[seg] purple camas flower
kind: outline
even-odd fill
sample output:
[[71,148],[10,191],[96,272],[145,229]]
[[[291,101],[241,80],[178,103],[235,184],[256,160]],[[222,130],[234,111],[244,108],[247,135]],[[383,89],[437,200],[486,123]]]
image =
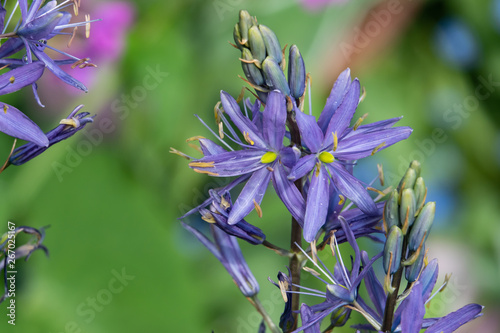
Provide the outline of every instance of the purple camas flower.
[[361,126],[357,122],[352,128],[349,125],[358,105],[360,96],[360,85],[357,79],[351,82],[350,70],[346,69],[337,79],[324,108],[317,122],[314,116],[306,114],[295,108],[295,115],[305,150],[304,155],[292,169],[288,177],[292,180],[299,179],[310,174],[311,179],[307,197],[307,202],[304,221],[304,237],[309,243],[314,239],[318,231],[326,221],[330,201],[336,199],[329,197],[331,193],[339,193],[352,201],[366,214],[373,215],[377,214],[377,207],[362,183],[353,176],[350,171],[356,160],[372,155],[376,152],[386,148],[408,137],[413,130],[408,127],[402,127],[390,128],[401,118],[395,118]]
[[[87,58],[83,59],[78,58],[67,53],[56,49],[47,44],[47,41],[57,35],[72,35],[68,32],[62,32],[62,30],[70,28],[75,28],[79,26],[84,26],[88,29],[92,21],[88,20],[77,23],[69,23],[72,17],[71,13],[59,11],[62,9],[71,6],[77,11],[77,5],[72,1],[67,0],[59,4],[55,1],[50,1],[42,8],[43,0],[33,0],[29,8],[27,0],[18,0],[15,9],[19,6],[21,13],[21,20],[16,27],[18,27],[14,32],[8,33],[4,33],[9,23],[8,21],[3,27],[2,37],[10,37],[0,48],[0,63],[13,67],[20,66],[34,62],[32,54],[59,78],[64,82],[86,92],[87,88],[80,82],[62,70],[59,66],[65,64],[72,64],[81,68],[96,65],[91,64]],[[45,48],[51,49],[67,57],[66,59],[58,60],[53,60],[44,52]],[[27,49],[24,59],[15,59],[5,58],[14,54],[23,49]],[[36,86],[34,85],[34,92],[38,102],[40,103],[36,90]],[[5,18],[5,12],[3,12],[2,22]]]
[[222,117],[234,141],[245,149],[227,151],[212,155],[206,156],[189,164],[196,172],[203,173],[218,177],[226,177],[241,176],[247,174],[252,174],[232,207],[227,221],[230,225],[238,223],[255,208],[261,215],[260,204],[271,179],[278,195],[292,214],[300,223],[303,219],[304,205],[304,200],[292,181],[287,179],[288,173],[287,169],[293,165],[297,159],[297,150],[291,147],[285,147],[283,143],[286,130],[286,104],[284,95],[278,91],[271,91],[267,99],[267,103],[262,114],[258,111],[260,104],[256,103],[255,110],[254,122],[244,115],[235,100],[227,93],[221,91],[221,100],[224,111],[240,131],[246,142],[241,141],[236,133],[224,117]]
[[85,112],[77,113],[84,105],[80,105],[73,110],[67,118],[63,119],[57,127],[45,134],[46,138],[48,141],[46,145],[42,146],[31,143],[26,144],[15,149],[9,159],[9,163],[15,165],[22,165],[42,153],[51,146],[74,135],[77,132],[83,129],[88,123],[93,122],[93,117],[88,117],[89,113]]
[[224,231],[210,224],[210,230],[214,241],[212,241],[197,229],[182,222],[183,227],[193,234],[222,264],[226,269],[233,279],[235,283],[246,297],[251,297],[255,295],[259,292],[259,285],[249,268],[238,245],[237,238],[228,234]]

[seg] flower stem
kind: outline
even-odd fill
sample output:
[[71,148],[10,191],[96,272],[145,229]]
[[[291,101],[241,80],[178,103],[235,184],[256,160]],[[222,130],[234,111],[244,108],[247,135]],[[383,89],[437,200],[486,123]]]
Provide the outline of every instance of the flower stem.
[[275,324],[267,313],[257,296],[256,295],[252,297],[246,297],[249,301],[256,309],[261,315],[266,323],[268,327],[271,331],[273,333],[281,333],[281,330]]
[[[300,304],[299,299],[300,294],[298,293],[299,289],[298,285],[300,285],[301,264],[299,256],[301,252],[300,248],[302,243],[302,229],[297,221],[292,216],[291,226],[290,251],[293,255],[290,257],[289,264],[292,282],[292,291],[295,292],[288,295],[291,299],[292,315],[294,320],[294,324],[290,331],[290,332],[297,328],[298,312]],[[295,118],[294,111],[290,108],[287,107],[287,123],[290,133],[292,146],[301,147],[301,138],[299,129]],[[302,192],[302,179],[295,180],[295,185],[301,194]]]
[[[394,291],[388,295],[384,312],[384,317],[382,326],[381,331],[386,332],[391,332],[392,324],[394,316],[394,312],[396,305],[398,295],[404,266],[401,264],[398,270],[394,273],[392,281],[392,286],[394,289]],[[403,241],[402,253],[407,253],[407,238],[405,237]]]

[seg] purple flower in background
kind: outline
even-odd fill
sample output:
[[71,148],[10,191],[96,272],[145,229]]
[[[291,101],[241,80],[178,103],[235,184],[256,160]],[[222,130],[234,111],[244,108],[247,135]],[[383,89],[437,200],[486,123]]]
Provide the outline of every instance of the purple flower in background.
[[88,117],[89,113],[85,112],[77,113],[84,105],[81,105],[76,107],[67,118],[62,120],[58,126],[52,130],[46,133],[47,144],[43,146],[37,145],[33,143],[29,143],[19,147],[14,150],[13,153],[9,159],[9,163],[15,165],[22,165],[42,153],[51,146],[74,135],[77,132],[83,129],[88,123],[93,122],[93,117]]
[[[286,119],[287,115],[285,97],[280,91],[275,90],[269,93],[266,106],[261,117],[254,117],[254,122],[244,115],[235,100],[225,92],[221,92],[221,101],[225,112],[242,134],[246,142],[242,142],[224,117],[221,117],[232,135],[232,140],[246,149],[226,151],[212,155],[206,156],[189,164],[194,171],[218,177],[224,177],[241,176],[247,174],[251,175],[232,208],[227,221],[231,225],[238,223],[255,208],[260,215],[260,204],[271,179],[278,195],[295,218],[301,223],[303,219],[303,213],[305,209],[305,203],[300,193],[293,183],[287,179],[287,168],[292,166],[296,162],[298,152],[293,148],[284,146],[283,142],[286,130]],[[256,113],[260,115],[257,102]]]
[[[428,333],[452,332],[468,322],[482,315],[481,313],[483,306],[476,304],[470,304],[465,306],[460,309],[441,318],[423,318],[425,313],[425,305],[441,290],[445,287],[446,283],[441,286],[435,293],[431,295],[433,289],[438,277],[438,267],[437,260],[435,258],[423,269],[419,278],[413,285],[409,296],[405,298],[395,312],[391,332],[419,333],[421,329],[425,328]],[[371,313],[375,322],[381,324],[383,319],[386,300],[386,295],[381,283],[377,279],[371,267],[365,279],[369,296],[376,310],[372,310],[365,302],[362,306]],[[355,328],[372,331],[377,331],[379,328],[372,325],[363,324],[352,326]],[[367,256],[363,256],[362,259],[364,266],[367,261]]]
[[222,230],[210,224],[210,230],[213,237],[213,242],[197,229],[191,226],[181,222],[184,228],[190,232],[221,262],[233,279],[235,283],[246,297],[251,297],[255,295],[259,292],[259,285],[249,268],[243,256],[237,241],[237,238],[228,234]]
[[[14,258],[10,257],[10,259],[18,260],[25,257],[27,261],[31,255],[35,250],[39,249],[44,251],[47,256],[48,254],[48,250],[42,243],[45,235],[44,228],[40,228],[40,230],[30,227],[20,226],[6,233],[0,237],[0,273],[3,269],[4,288],[4,292],[0,299],[0,303],[2,303],[8,295],[7,267],[9,256],[7,249],[8,247],[10,253],[14,253]],[[11,252],[10,244],[15,244],[17,235],[21,232],[27,234],[35,236],[33,239],[22,245],[15,247],[15,250]],[[13,222],[8,222],[9,226]]]
[[[4,34],[9,23],[8,21],[3,29],[4,36],[11,37],[0,48],[0,53],[1,63],[15,67],[34,62],[32,54],[40,61],[61,80],[70,85],[86,92],[87,88],[80,82],[62,70],[59,66],[65,64],[72,64],[81,68],[88,66],[96,66],[88,62],[88,58],[81,59],[60,50],[54,48],[47,44],[47,41],[57,35],[71,35],[71,33],[61,32],[65,29],[81,26],[85,26],[88,32],[91,21],[87,19],[86,21],[77,23],[69,23],[72,17],[71,13],[59,11],[64,8],[69,7],[77,8],[73,1],[65,1],[59,4],[55,1],[50,1],[42,7],[43,0],[34,0],[28,8],[28,0],[19,0],[18,2],[21,13],[21,21],[19,26],[15,32]],[[45,47],[53,50],[67,57],[66,59],[58,60],[54,60],[45,53]],[[23,60],[5,58],[21,51],[24,47],[26,54]],[[41,103],[36,92],[36,84],[33,88],[37,101],[41,106]]]
[[302,5],[308,9],[311,10],[319,10],[329,5],[334,4],[341,4],[346,2],[349,0],[301,0]]
[[351,170],[356,160],[369,156],[398,142],[407,138],[413,130],[408,127],[390,127],[402,118],[395,118],[366,125],[359,126],[359,122],[352,129],[349,125],[359,103],[360,91],[360,85],[357,79],[351,82],[350,70],[346,69],[339,76],[328,98],[325,106],[317,122],[314,116],[306,114],[295,108],[295,114],[303,143],[307,149],[305,156],[301,157],[292,169],[288,177],[292,180],[300,179],[310,173],[311,179],[307,197],[307,206],[304,219],[304,238],[309,242],[315,239],[316,234],[326,221],[330,200],[337,200],[329,194],[340,193],[356,204],[360,210],[369,215],[377,215],[377,208],[374,202],[361,182],[354,177]]

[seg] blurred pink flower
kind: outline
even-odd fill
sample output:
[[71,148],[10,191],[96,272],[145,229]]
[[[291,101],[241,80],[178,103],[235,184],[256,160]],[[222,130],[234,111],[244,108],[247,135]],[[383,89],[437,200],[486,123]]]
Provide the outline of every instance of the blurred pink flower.
[[[101,21],[93,23],[90,30],[90,38],[75,42],[73,47],[80,50],[75,53],[81,53],[90,58],[92,62],[96,64],[100,67],[119,60],[125,47],[127,34],[134,21],[135,11],[133,5],[128,2],[122,1],[102,3],[94,2],[86,7],[86,11],[90,13],[92,18],[99,18]],[[95,75],[99,68],[95,69],[91,68],[84,70],[76,68],[67,70],[70,74],[78,79],[91,88]]]
[[307,9],[312,10],[318,10],[328,5],[335,3],[339,4],[342,3],[349,1],[347,0],[301,0],[302,3]]

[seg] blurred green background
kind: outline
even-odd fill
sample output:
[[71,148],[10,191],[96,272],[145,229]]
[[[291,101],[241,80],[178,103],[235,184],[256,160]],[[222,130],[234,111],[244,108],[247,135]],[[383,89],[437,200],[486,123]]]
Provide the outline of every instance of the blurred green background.
[[[389,185],[394,185],[412,159],[420,159],[429,191],[428,200],[437,202],[437,218],[428,243],[431,257],[440,259],[440,283],[446,273],[453,273],[449,287],[432,302],[428,312],[440,316],[472,301],[486,305],[484,316],[461,331],[500,332],[499,304],[500,218],[500,112],[500,1],[406,1],[350,1],[311,12],[295,1],[281,0],[154,1],[129,2],[135,14],[133,24],[123,31],[125,43],[120,57],[99,63],[88,94],[75,93],[57,83],[49,72],[40,87],[45,110],[35,105],[30,88],[20,95],[6,96],[5,101],[19,107],[48,131],[76,105],[85,104],[85,111],[98,114],[93,125],[72,139],[57,145],[24,166],[8,168],[0,177],[0,221],[35,227],[49,226],[44,244],[50,249],[50,258],[36,251],[27,263],[18,263],[15,328],[7,324],[5,304],[0,305],[0,329],[35,333],[96,332],[256,332],[260,320],[250,304],[242,297],[218,261],[178,224],[177,217],[203,200],[213,179],[190,171],[185,160],[168,152],[171,146],[198,157],[184,140],[195,135],[211,136],[192,114],[198,114],[212,126],[213,108],[222,89],[236,96],[243,85],[238,51],[229,45],[240,8],[246,9],[277,33],[282,45],[298,44],[312,78],[312,107],[318,116],[336,77],[347,65],[368,91],[355,116],[369,113],[366,123],[401,115],[405,116],[399,124],[415,128],[411,138],[360,163],[354,173],[366,182],[376,176],[376,163],[383,163]],[[277,322],[283,306],[278,290],[266,280],[286,269],[287,261],[262,248],[242,244],[243,251],[261,287],[260,297]],[[249,220],[264,230],[271,242],[287,247],[290,221],[272,189],[263,204],[264,219],[251,215]],[[0,145],[5,159],[13,141],[2,134]],[[92,13],[106,2],[87,2],[85,9]],[[304,277],[303,284],[314,286],[313,279]],[[373,255],[377,249],[364,240]]]

